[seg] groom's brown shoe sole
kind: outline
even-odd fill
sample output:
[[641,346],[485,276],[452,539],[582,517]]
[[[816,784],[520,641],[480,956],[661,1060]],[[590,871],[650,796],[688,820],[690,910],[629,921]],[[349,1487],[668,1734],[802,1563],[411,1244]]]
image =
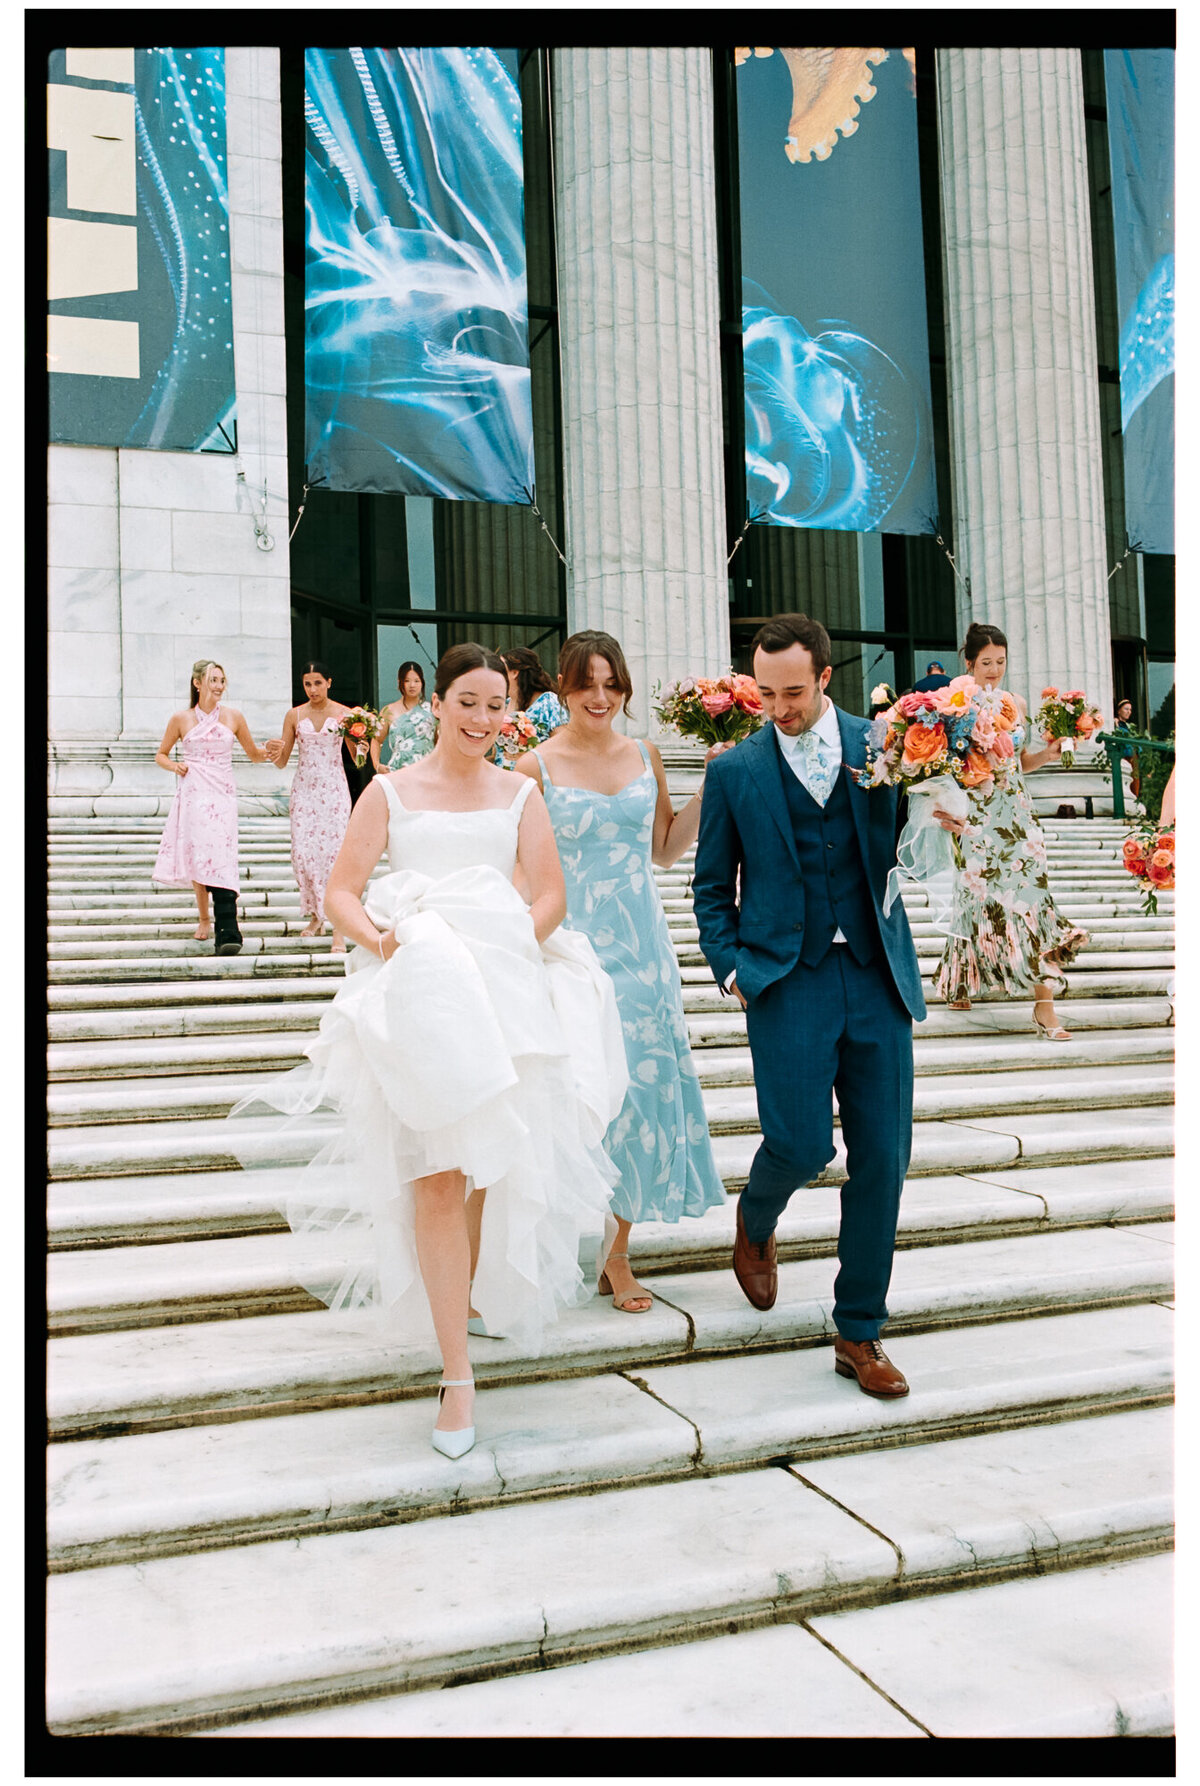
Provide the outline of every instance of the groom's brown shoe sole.
[[753,1306],[762,1311],[768,1310],[775,1304],[777,1293],[777,1262],[776,1243],[774,1233],[765,1242],[757,1243],[748,1241],[743,1226],[740,1198],[736,1214],[735,1241],[732,1260],[734,1273],[741,1289]]
[[886,1356],[880,1343],[876,1340],[858,1343],[849,1341],[839,1336],[835,1341],[835,1370],[839,1375],[856,1378],[863,1392],[879,1398],[893,1398],[909,1394],[909,1386],[903,1375]]

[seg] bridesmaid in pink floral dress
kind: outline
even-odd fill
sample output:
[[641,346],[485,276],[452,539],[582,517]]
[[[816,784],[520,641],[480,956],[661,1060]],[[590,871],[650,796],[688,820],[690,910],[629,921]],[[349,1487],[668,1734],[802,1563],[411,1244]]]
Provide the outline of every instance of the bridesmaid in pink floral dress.
[[[329,699],[330,671],[316,661],[306,664],[301,680],[307,701],[287,712],[281,739],[268,741],[266,749],[278,767],[287,765],[294,742],[299,749],[299,763],[291,788],[290,803],[293,872],[299,887],[301,908],[310,920],[301,934],[309,938],[320,934],[325,923],[324,894],[327,879],[342,842],[351,809],[350,789],[342,765],[342,737],[337,725],[348,708]],[[334,927],[330,952],[345,952],[345,940]]]
[[[253,762],[268,762],[269,754],[254,742],[241,712],[220,702],[226,687],[225,670],[212,660],[200,660],[192,667],[190,708],[172,716],[154,760],[181,779],[163,832],[152,878],[157,884],[193,888],[200,918],[194,937],[203,942],[210,936],[209,897],[212,893],[217,931],[215,946],[217,954],[236,954],[243,945],[236,917],[236,896],[239,883],[237,797],[232,768],[232,752],[235,736]],[[182,761],[173,761],[169,753],[179,743]]]

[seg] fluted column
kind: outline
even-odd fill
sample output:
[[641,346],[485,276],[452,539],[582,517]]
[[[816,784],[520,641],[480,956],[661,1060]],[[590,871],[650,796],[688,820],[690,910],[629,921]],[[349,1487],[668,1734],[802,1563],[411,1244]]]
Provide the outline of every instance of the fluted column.
[[972,618],[1000,626],[1009,637],[1009,684],[1036,704],[1044,683],[1081,687],[1110,713],[1111,658],[1088,184],[1079,50],[1065,49],[950,49],[937,52],[946,285],[945,303],[956,544],[960,567],[972,584],[970,600],[959,588],[959,623]]
[[707,50],[678,48],[596,49],[554,51],[554,123],[569,615],[570,628],[602,627],[623,643],[635,684],[634,726],[648,729],[651,686],[689,672],[718,673],[729,664],[711,57]]

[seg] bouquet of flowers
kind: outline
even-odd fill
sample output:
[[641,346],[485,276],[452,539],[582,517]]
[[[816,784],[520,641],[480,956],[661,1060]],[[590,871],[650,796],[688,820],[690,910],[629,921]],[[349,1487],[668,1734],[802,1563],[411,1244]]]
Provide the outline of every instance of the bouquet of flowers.
[[1175,889],[1175,844],[1174,825],[1164,827],[1148,821],[1125,840],[1123,847],[1123,865],[1139,881],[1145,892],[1143,915],[1157,915],[1157,892]]
[[338,729],[352,753],[356,767],[361,768],[365,762],[371,742],[385,730],[385,724],[378,712],[364,705],[349,710],[342,717]]
[[969,676],[960,676],[941,689],[903,695],[872,723],[865,768],[851,772],[863,787],[900,786],[910,795],[935,796],[910,802],[910,815],[897,847],[897,866],[890,872],[883,910],[889,914],[903,878],[925,887],[935,927],[955,935],[955,871],[964,865],[958,842],[934,817],[935,805],[951,817],[966,821],[969,811],[968,792],[974,788],[988,794],[1016,757],[1012,733],[1019,717],[1016,702],[1005,690],[984,690]]
[[1083,690],[1075,689],[1061,692],[1053,684],[1042,689],[1042,704],[1033,723],[1052,739],[1063,738],[1062,760],[1069,766],[1072,761],[1077,741],[1088,741],[1092,735],[1102,729],[1103,721],[1099,710],[1088,702]]
[[519,756],[539,743],[540,739],[536,726],[526,712],[518,710],[506,716],[495,747],[497,763],[510,768]]
[[708,744],[742,741],[762,725],[762,704],[754,678],[743,674],[732,674],[718,679],[688,677],[671,684],[660,694],[660,684],[655,684],[653,711],[662,723],[685,737],[695,737]]

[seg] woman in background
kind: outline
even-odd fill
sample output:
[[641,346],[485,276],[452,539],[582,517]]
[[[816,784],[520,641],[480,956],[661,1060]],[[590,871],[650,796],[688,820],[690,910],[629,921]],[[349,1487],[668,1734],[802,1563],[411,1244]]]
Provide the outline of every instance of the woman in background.
[[954,1009],[969,1010],[972,998],[989,989],[1012,994],[1033,992],[1033,1026],[1043,1040],[1061,1042],[1071,1038],[1056,1016],[1053,998],[1067,989],[1064,971],[1088,940],[1088,933],[1058,914],[1048,886],[1046,847],[1022,774],[1061,756],[1062,740],[1048,738],[1041,749],[1027,746],[1028,722],[1025,700],[1001,689],[1007,665],[1007,638],[997,627],[972,622],[962,649],[967,671],[983,689],[1002,691],[1010,728],[996,733],[1011,740],[1008,769],[996,772],[989,793],[968,789],[969,813],[965,822],[935,811],[940,823],[959,837],[965,866],[958,872],[955,895],[958,934],[948,937],[935,980],[935,992]]
[[397,674],[397,684],[400,698],[383,708],[381,716],[386,721],[386,730],[373,740],[370,749],[370,757],[376,771],[380,769],[382,749],[386,739],[390,754],[386,765],[389,770],[399,769],[419,760],[433,749],[436,733],[436,725],[431,706],[426,699],[424,672],[413,659],[400,664]]
[[[701,796],[697,793],[677,815],[668,794],[661,756],[654,744],[623,737],[612,724],[633,696],[632,682],[620,644],[605,632],[585,631],[568,638],[559,655],[559,689],[569,721],[545,743],[518,757],[516,768],[542,786],[567,884],[568,926],[585,933],[614,983],[630,1071],[629,1092],[603,1143],[620,1176],[611,1205],[618,1229],[598,1286],[622,1312],[647,1312],[653,1299],[634,1277],[627,1256],[632,1222],[673,1222],[725,1203],[725,1188],[714,1159],[698,1076],[691,1057],[678,964],[652,868],[670,866],[697,840]],[[705,761],[725,747],[712,746]]]
[[[268,741],[265,749],[277,767],[287,766],[294,743],[299,751],[299,763],[289,795],[292,866],[300,893],[301,911],[310,919],[300,935],[314,938],[325,928],[324,893],[329,874],[340,847],[351,810],[350,792],[341,763],[342,736],[338,724],[349,708],[329,698],[332,676],[326,665],[314,659],[303,666],[301,682],[307,700],[286,713],[281,739]],[[345,940],[334,927],[331,952],[344,953]]]
[[[524,712],[535,728],[539,741],[543,742],[558,728],[567,723],[568,713],[555,691],[553,681],[535,653],[527,648],[515,647],[501,653],[508,677],[510,704],[514,710]],[[512,767],[512,762],[502,762],[503,767]]]
[[[205,942],[210,936],[209,895],[215,918],[214,952],[219,955],[239,954],[243,940],[237,923],[238,857],[237,791],[232,768],[232,751],[235,737],[253,763],[270,761],[269,753],[254,742],[242,713],[220,703],[226,688],[225,671],[213,660],[198,660],[191,670],[189,707],[172,716],[155,757],[156,764],[180,778],[162,836],[151,879],[170,887],[193,887],[200,919],[193,938]],[[174,762],[169,753],[179,743],[182,761]]]

